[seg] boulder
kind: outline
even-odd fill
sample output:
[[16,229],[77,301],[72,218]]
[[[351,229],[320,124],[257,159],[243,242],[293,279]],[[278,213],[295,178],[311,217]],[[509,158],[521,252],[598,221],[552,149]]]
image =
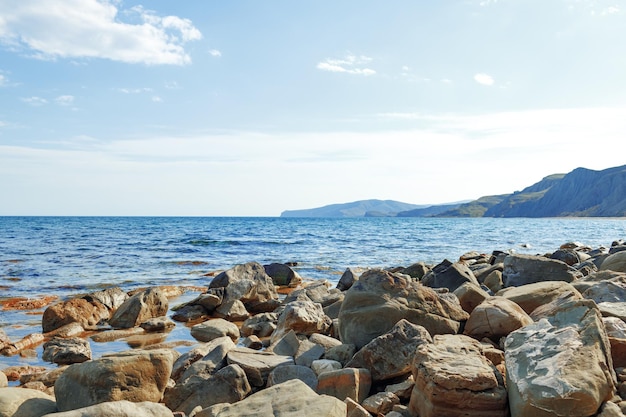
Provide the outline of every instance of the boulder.
[[175,310],[174,314],[172,315],[172,319],[176,321],[185,323],[207,318],[209,313],[205,308],[200,305],[185,305]]
[[40,417],[50,413],[54,413],[57,409],[54,397],[37,390],[25,388],[13,387],[7,387],[5,388],[0,388],[0,417]]
[[147,332],[166,332],[170,330],[175,327],[175,323],[167,317],[163,316],[164,317],[156,317],[150,318],[144,322],[140,323],[140,327],[144,329]]
[[244,348],[236,348],[229,351],[227,355],[227,360],[228,364],[235,364],[239,366],[244,370],[251,385],[257,387],[261,387],[265,386],[269,373],[278,366],[293,365],[295,360],[292,357],[279,355],[269,352],[260,352],[255,350]]
[[339,280],[336,287],[338,289],[341,291],[345,291],[349,289],[359,277],[359,275],[355,270],[351,268],[347,268],[342,275]]
[[292,330],[298,334],[309,335],[316,333],[324,333],[328,332],[332,324],[332,320],[324,314],[321,304],[310,301],[294,301],[285,305],[284,309],[278,318],[277,327],[276,331],[271,335],[271,341],[274,342],[278,340],[287,333]]
[[[227,365],[226,355],[236,347],[231,338],[225,336],[213,340],[205,344],[201,351],[206,353],[201,357],[188,365],[180,375],[178,379],[183,382],[195,375],[207,378]],[[179,363],[177,359],[174,365],[173,370],[180,372],[178,367]],[[183,363],[187,362],[185,359]]]
[[431,268],[423,262],[417,262],[401,270],[401,273],[408,275],[412,278],[417,280],[421,280],[427,273],[431,271]]
[[272,279],[265,271],[264,267],[258,263],[254,262],[250,262],[245,264],[237,265],[230,269],[219,274],[213,279],[209,285],[209,289],[216,288],[225,288],[224,301],[237,299],[241,301],[249,312],[254,314],[262,312],[272,311],[276,306],[273,301],[278,302],[278,296]]
[[191,334],[197,341],[206,342],[225,336],[229,336],[234,342],[237,342],[240,336],[240,331],[236,324],[233,323],[221,318],[216,318],[194,325],[191,329]]
[[576,250],[570,249],[560,249],[550,254],[550,259],[554,259],[562,261],[568,265],[572,266],[581,262],[581,257]]
[[514,302],[522,308],[527,314],[531,314],[537,307],[547,304],[560,297],[569,296],[574,299],[582,299],[581,295],[572,285],[562,281],[548,281],[541,282],[503,289],[495,295],[501,296]]
[[297,351],[294,358],[296,364],[305,366],[310,367],[313,361],[320,359],[325,353],[324,346],[313,343],[306,339],[305,339],[300,342]]
[[85,339],[79,338],[70,338],[66,339],[62,338],[54,338],[43,345],[43,351],[42,360],[62,365],[77,363],[81,363],[91,359],[91,350],[89,342]]
[[332,396],[342,401],[349,397],[358,403],[360,403],[368,396],[372,383],[371,375],[368,369],[361,368],[346,368],[335,371],[324,372],[318,375],[318,384],[317,393]]
[[319,359],[312,362],[310,367],[317,376],[325,372],[334,371],[342,369],[343,365],[339,362],[334,360],[326,359]]
[[299,365],[286,365],[282,366],[279,366],[275,368],[268,374],[267,385],[269,387],[280,384],[289,380],[298,379],[302,381],[313,390],[317,390],[318,380],[316,373],[310,367]]
[[582,294],[583,298],[594,300],[597,304],[605,302],[626,302],[626,281],[625,277],[621,276],[609,281],[602,281],[597,283],[586,290]]
[[626,251],[619,251],[610,255],[603,260],[599,268],[602,272],[608,270],[618,272],[626,272]]
[[610,400],[615,392],[615,381],[609,343],[601,317],[593,302],[588,300],[573,300],[559,307],[551,317],[545,318],[511,333],[506,339],[504,346],[507,383],[512,417],[539,416],[554,416],[587,417],[595,414],[604,401]]
[[362,407],[370,413],[376,416],[385,415],[391,411],[395,405],[399,404],[400,400],[397,395],[390,392],[379,392],[365,399],[362,403]]
[[219,370],[213,375],[209,377],[196,375],[189,378],[186,384],[177,386],[168,390],[164,398],[164,402],[170,410],[183,412],[187,416],[198,406],[204,408],[221,403],[230,403],[239,401],[246,397],[250,392],[251,388],[245,373],[243,369],[237,365],[229,365]]
[[325,353],[324,358],[326,359],[333,360],[339,362],[344,365],[353,357],[357,350],[355,344],[342,344],[331,348]]
[[283,286],[295,287],[302,283],[302,279],[297,272],[295,272],[292,268],[285,264],[279,263],[271,263],[273,264],[264,265],[265,272],[272,278],[274,285]]
[[119,401],[106,402],[74,410],[49,414],[43,417],[135,417],[173,417],[172,412],[165,405],[152,402],[132,402],[123,400]]
[[503,264],[503,282],[505,287],[518,286],[539,282],[552,281],[558,281],[571,282],[582,276],[580,272],[559,260],[551,259],[541,256],[512,254],[505,258]]
[[323,308],[326,307],[338,301],[343,300],[343,293],[338,289],[330,289],[327,280],[317,280],[309,283],[302,288],[292,291],[285,299],[283,303],[286,304],[295,301],[310,301],[321,304]]
[[225,319],[229,321],[244,321],[250,317],[250,313],[246,309],[243,303],[239,300],[235,299],[224,302],[214,311],[214,316]]
[[421,281],[423,285],[435,288],[446,288],[452,292],[465,283],[472,283],[479,287],[480,285],[470,268],[464,262],[457,262],[453,263],[447,260],[444,260],[424,276]]
[[88,294],[82,297],[92,303],[97,302],[102,304],[107,307],[110,312],[114,312],[118,308],[129,298],[128,294],[118,287],[113,287],[103,290],[99,291]]
[[345,298],[339,316],[339,333],[342,343],[353,344],[359,349],[375,338],[389,331],[399,320],[404,319],[412,323],[420,325],[427,329],[431,335],[447,333],[457,333],[460,327],[460,322],[466,320],[469,316],[458,304],[443,297],[431,288],[425,286],[405,275],[392,273],[378,269],[372,269],[363,273],[360,278],[345,294]]
[[271,417],[277,416],[286,417],[299,417],[305,415],[331,417],[346,417],[346,404],[337,399],[326,395],[319,395],[303,382],[297,379],[293,379],[280,384],[275,385],[251,395],[245,399],[233,404],[215,406],[201,411],[196,417],[238,417],[242,416]]
[[92,303],[83,298],[76,298],[61,302],[50,306],[45,310],[42,319],[42,328],[44,333],[50,332],[69,323],[78,322],[84,329],[95,329],[100,322],[109,319],[110,315],[109,310],[102,304],[96,301]]
[[84,407],[107,401],[129,400],[135,402],[147,401],[160,402],[171,373],[175,352],[163,349],[161,350],[132,351],[122,352],[79,364],[70,365],[56,381],[54,390],[59,411],[66,411]]
[[502,376],[494,366],[482,353],[482,345],[477,341],[465,335],[436,335],[432,343],[422,344],[417,348],[414,359],[413,372],[415,383],[410,399],[409,408],[412,414],[422,417],[451,416],[480,417],[508,417],[507,394]]
[[480,287],[470,282],[466,282],[457,288],[454,293],[458,299],[461,306],[468,314],[471,314],[475,307],[482,303],[486,299],[490,296],[487,292]]
[[506,336],[513,331],[534,322],[529,316],[518,304],[503,297],[495,296],[487,299],[474,309],[466,323],[463,333],[478,340],[488,338],[497,343],[500,338]]
[[110,319],[109,324],[115,328],[130,328],[135,327],[151,318],[164,316],[168,313],[169,303],[167,297],[157,288],[150,288],[134,295],[128,299],[118,308]]
[[498,270],[494,270],[484,278],[483,284],[488,288],[494,293],[498,292],[502,289],[503,285],[502,271]]
[[417,347],[425,343],[432,343],[432,338],[425,328],[402,319],[388,332],[374,339],[358,351],[354,356],[345,366],[353,368],[364,368],[368,369],[374,382],[386,380],[411,373],[411,367],[414,353]]
[[240,332],[243,337],[254,335],[262,338],[271,335],[276,328],[276,324],[278,319],[278,314],[274,313],[259,313],[254,316],[249,318],[243,322]]

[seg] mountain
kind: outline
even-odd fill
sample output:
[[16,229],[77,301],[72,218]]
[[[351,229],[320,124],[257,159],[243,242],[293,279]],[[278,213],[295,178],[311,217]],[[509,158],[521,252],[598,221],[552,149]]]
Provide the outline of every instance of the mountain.
[[556,174],[545,177],[537,183],[515,193],[496,196],[487,196],[462,205],[455,209],[441,213],[437,217],[598,217],[626,217],[626,165],[598,171],[582,168],[578,168],[567,174]]
[[418,205],[389,200],[380,200],[372,199],[370,200],[364,200],[340,204],[334,204],[312,209],[292,210],[287,210],[282,212],[280,217],[375,217],[385,217],[394,216],[399,212],[420,208],[427,207],[423,205]]

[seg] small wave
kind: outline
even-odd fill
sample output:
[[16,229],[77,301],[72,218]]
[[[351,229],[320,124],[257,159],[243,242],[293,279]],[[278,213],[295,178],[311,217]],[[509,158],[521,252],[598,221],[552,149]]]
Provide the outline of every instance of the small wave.
[[222,240],[200,239],[195,239],[187,242],[189,244],[196,246],[229,246],[242,245],[242,242],[233,240]]

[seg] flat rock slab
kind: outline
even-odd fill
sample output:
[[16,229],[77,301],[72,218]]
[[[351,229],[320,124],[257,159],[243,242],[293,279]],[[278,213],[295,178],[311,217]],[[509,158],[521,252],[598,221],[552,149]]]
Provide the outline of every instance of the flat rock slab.
[[270,372],[279,366],[286,365],[295,365],[293,357],[278,355],[268,352],[260,352],[252,349],[244,348],[236,348],[229,351],[227,355],[227,360],[228,364],[238,364],[245,372],[249,381],[252,386],[261,387],[265,385]]

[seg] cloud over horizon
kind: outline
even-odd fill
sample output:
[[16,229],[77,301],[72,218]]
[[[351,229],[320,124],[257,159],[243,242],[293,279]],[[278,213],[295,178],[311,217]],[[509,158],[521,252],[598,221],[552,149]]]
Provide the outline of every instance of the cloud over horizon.
[[359,56],[348,54],[345,57],[337,59],[328,58],[318,63],[316,68],[324,71],[369,76],[376,74],[375,70],[364,66],[372,61],[372,58],[363,55]]

